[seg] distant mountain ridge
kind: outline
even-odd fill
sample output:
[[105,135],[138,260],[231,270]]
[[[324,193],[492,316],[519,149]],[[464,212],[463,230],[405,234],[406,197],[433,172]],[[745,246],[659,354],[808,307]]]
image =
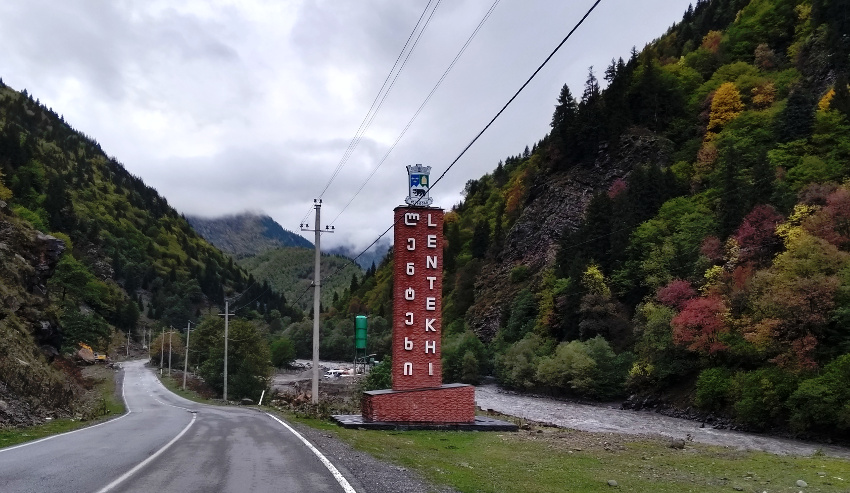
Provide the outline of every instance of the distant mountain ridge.
[[187,216],[190,225],[203,237],[225,252],[238,258],[250,257],[274,249],[284,247],[294,247],[313,248],[313,243],[299,235],[284,228],[269,216],[247,212],[240,214],[208,219],[195,216]]

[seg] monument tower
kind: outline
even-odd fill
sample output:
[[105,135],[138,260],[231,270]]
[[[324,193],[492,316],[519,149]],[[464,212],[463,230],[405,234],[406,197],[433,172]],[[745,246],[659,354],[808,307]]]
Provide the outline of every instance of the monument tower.
[[392,389],[364,392],[361,415],[365,421],[416,423],[471,423],[475,421],[474,387],[466,384],[443,384],[441,370],[441,329],[443,250],[443,209],[431,207],[430,186],[430,167],[418,165],[407,166],[409,194],[405,200],[406,205],[395,208],[393,263],[394,267],[393,290]]

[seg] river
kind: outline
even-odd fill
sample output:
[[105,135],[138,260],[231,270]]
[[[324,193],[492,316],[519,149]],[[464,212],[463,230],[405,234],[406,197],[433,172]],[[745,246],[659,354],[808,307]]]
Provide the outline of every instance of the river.
[[830,456],[850,458],[850,448],[826,444],[812,443],[751,433],[716,429],[707,424],[701,428],[701,423],[679,418],[670,417],[650,411],[623,410],[613,405],[580,404],[543,397],[504,392],[495,384],[476,386],[476,405],[481,408],[533,421],[553,424],[561,427],[591,432],[609,432],[639,435],[657,435],[688,440],[706,444],[732,447],[740,449],[765,451],[776,454],[809,456],[819,451]]

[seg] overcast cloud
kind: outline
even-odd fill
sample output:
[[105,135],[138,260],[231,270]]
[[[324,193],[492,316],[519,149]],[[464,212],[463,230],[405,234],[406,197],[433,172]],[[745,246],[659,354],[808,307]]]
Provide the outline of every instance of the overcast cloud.
[[[105,151],[163,195],[179,212],[209,217],[248,211],[265,211],[285,228],[295,231],[331,177],[428,0],[231,0],[227,1],[77,0],[6,0],[0,3],[0,76],[11,88],[26,89],[77,129],[96,139]],[[323,245],[368,245],[392,223],[392,209],[407,196],[405,165],[420,163],[433,167],[432,176],[440,175],[593,4],[593,0],[503,0],[394,151],[348,208],[341,210],[372,172],[492,4],[492,0],[443,0],[374,122],[324,197],[322,226],[335,220],[336,233],[323,238]],[[458,202],[465,182],[492,171],[500,159],[519,153],[545,136],[560,87],[566,82],[578,96],[592,64],[599,79],[611,58],[627,58],[632,45],[639,49],[680,20],[690,0],[605,0],[522,94],[431,193],[436,205],[447,209]]]

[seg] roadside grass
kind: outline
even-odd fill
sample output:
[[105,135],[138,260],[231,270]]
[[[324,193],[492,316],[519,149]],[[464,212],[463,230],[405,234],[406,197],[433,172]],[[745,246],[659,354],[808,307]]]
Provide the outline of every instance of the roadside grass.
[[47,437],[53,435],[64,433],[96,424],[125,413],[125,407],[122,399],[116,391],[115,373],[111,370],[101,367],[92,367],[87,375],[94,384],[91,397],[92,403],[87,412],[88,419],[78,419],[64,418],[51,420],[43,424],[27,427],[18,428],[0,429],[0,448],[3,448]]
[[224,401],[210,399],[203,396],[199,393],[191,389],[187,381],[187,388],[183,391],[182,382],[182,372],[172,372],[171,377],[165,370],[161,376],[159,370],[154,370],[155,375],[168,390],[185,399],[198,403],[212,405],[224,405]]
[[[796,491],[846,492],[850,487],[850,460],[817,455],[810,457],[781,456],[760,452],[751,452],[688,442],[684,449],[669,448],[669,439],[601,433],[591,433],[541,426],[517,432],[454,432],[349,430],[324,421],[294,417],[288,418],[332,433],[356,449],[397,465],[414,470],[432,482],[451,486],[464,493],[494,493],[498,492],[531,493],[576,491],[599,492],[612,490],[608,480],[615,480],[620,490],[634,492],[661,492]],[[807,482],[808,488],[797,487],[798,479]]]

